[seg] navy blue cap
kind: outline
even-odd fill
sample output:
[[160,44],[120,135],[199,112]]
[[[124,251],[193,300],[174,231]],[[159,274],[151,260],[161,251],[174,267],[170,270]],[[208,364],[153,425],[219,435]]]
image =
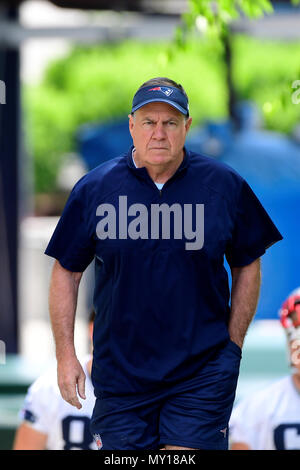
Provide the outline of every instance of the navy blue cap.
[[154,102],[165,102],[172,106],[178,110],[184,115],[189,116],[189,107],[187,98],[178,88],[170,86],[162,86],[157,85],[153,86],[147,86],[142,88],[138,90],[134,96],[132,106],[132,113],[141,107],[149,103]]

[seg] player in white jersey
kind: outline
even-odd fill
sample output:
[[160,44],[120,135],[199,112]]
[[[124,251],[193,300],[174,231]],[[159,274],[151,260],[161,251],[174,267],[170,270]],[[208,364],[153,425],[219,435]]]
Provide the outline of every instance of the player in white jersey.
[[289,295],[279,312],[281,323],[286,332],[290,356],[291,374],[271,384],[262,390],[244,399],[234,407],[230,421],[230,450],[300,450],[300,287]]
[[[79,410],[62,399],[59,388],[57,384],[57,372],[55,367],[50,369],[42,375],[32,384],[28,390],[21,413],[22,421],[17,431],[13,447],[13,450],[96,450],[97,446],[89,429],[90,425],[90,421],[95,402],[94,392],[91,380],[91,374],[92,356],[90,355],[80,361],[86,376],[85,390],[86,398],[82,403],[82,407]],[[90,319],[90,335],[92,334],[93,318],[93,313]]]

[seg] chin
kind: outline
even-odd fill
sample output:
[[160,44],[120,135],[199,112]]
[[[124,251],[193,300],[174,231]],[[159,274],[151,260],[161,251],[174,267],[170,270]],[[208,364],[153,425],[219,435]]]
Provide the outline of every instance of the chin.
[[166,154],[160,154],[162,153],[156,154],[153,151],[153,153],[149,155],[149,162],[153,163],[154,164],[160,164],[169,162],[173,159],[172,158],[170,155]]

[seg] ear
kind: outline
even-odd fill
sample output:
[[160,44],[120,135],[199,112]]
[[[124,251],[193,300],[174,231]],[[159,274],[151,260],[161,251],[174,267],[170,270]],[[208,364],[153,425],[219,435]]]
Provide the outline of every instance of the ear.
[[186,130],[186,132],[188,132],[192,123],[192,117],[189,117],[185,124]]
[[132,137],[132,132],[134,125],[134,118],[132,114],[130,114],[128,115],[129,121],[129,130]]

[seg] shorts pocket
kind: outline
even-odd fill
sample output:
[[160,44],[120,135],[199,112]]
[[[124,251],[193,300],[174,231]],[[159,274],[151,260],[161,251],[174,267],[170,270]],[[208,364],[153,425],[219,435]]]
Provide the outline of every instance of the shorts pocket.
[[239,374],[240,362],[242,353],[240,348],[237,344],[230,340],[223,349],[220,354],[219,359],[219,367],[218,388],[219,392],[224,399],[228,398],[229,399],[234,398]]
[[242,355],[242,351],[240,347],[234,342],[230,339],[228,345],[229,348],[233,350],[232,351],[236,352],[241,359]]

